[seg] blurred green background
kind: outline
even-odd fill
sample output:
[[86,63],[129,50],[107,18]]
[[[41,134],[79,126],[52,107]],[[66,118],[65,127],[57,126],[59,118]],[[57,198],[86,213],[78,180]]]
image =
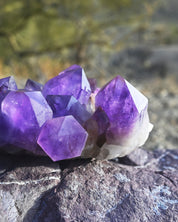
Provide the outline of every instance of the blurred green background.
[[99,86],[103,84],[116,75],[121,74],[145,94],[150,100],[150,112],[151,120],[155,126],[150,139],[147,144],[148,148],[177,148],[178,140],[177,131],[178,133],[178,91],[177,87],[178,53],[178,1],[176,0],[106,0],[33,0],[0,0],[0,78],[11,75],[14,75],[20,87],[22,87],[26,79],[29,78],[43,83],[63,70],[72,64],[80,64],[85,70],[87,76],[97,78]]
[[[170,44],[177,43],[178,25],[176,18],[170,19],[170,15],[174,9],[168,1],[164,0],[114,0],[110,1],[106,0],[85,0],[87,1],[77,0],[73,1],[69,0],[0,0],[0,71],[1,75],[12,74],[27,78],[30,77],[34,79],[43,81],[56,74],[62,69],[72,64],[76,63],[99,72],[103,78],[107,74],[103,72],[103,67],[98,67],[98,60],[95,65],[93,59],[104,56],[109,55],[126,47],[142,44],[151,45]],[[177,6],[176,0],[170,0]]]

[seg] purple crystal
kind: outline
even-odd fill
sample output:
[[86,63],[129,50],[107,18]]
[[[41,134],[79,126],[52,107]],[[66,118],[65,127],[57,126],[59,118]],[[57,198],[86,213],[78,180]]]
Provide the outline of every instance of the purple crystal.
[[9,76],[11,77],[8,77],[0,79],[0,105],[3,99],[7,94],[9,91],[13,91],[17,90],[17,86],[13,76]]
[[81,67],[77,65],[73,65],[59,74],[59,75],[49,80],[44,86],[43,90],[43,94],[46,98],[47,95],[72,95],[82,104],[86,104],[88,100],[91,93],[91,90],[90,85],[87,79],[84,71]]
[[28,79],[25,85],[24,89],[30,91],[42,91],[43,87],[43,85],[37,82],[30,79]]
[[13,91],[17,90],[17,86],[13,76],[9,76],[11,77],[8,77],[0,79],[0,92],[6,92],[10,90],[15,90]]
[[76,98],[75,100],[75,97],[66,95],[48,95],[46,98],[47,101],[51,108],[52,108],[53,112],[53,117],[57,117],[64,116],[68,115],[68,112],[71,106],[78,102]]
[[35,153],[38,153],[37,140],[38,135],[40,130],[40,127],[44,124],[46,120],[51,119],[53,114],[51,109],[47,103],[45,99],[39,91],[29,92],[15,91],[11,91],[7,95],[2,102],[1,107],[2,112],[8,119],[11,124],[12,132],[11,138],[9,142],[13,145],[26,149]]
[[80,156],[86,142],[88,134],[87,133],[83,128],[75,119],[73,116],[67,116],[63,117],[59,117],[46,121],[42,128],[37,142],[50,158],[54,161],[55,161],[72,158]]
[[11,137],[11,135],[12,131],[10,126],[11,126],[10,122],[6,115],[1,113],[0,111],[0,147],[3,146],[8,143]]
[[74,116],[77,121],[82,125],[89,119],[91,115],[85,108],[85,107],[76,100],[75,97],[66,95],[60,95],[62,96],[56,95],[48,95],[46,98],[48,103],[52,109],[53,111],[53,117],[59,117],[63,116],[70,115]]
[[103,111],[101,107],[99,107],[94,113],[91,118],[95,120],[97,122],[98,128],[98,135],[100,135],[105,134],[105,133],[108,128],[110,124],[109,118],[108,117],[104,111]]
[[[96,107],[101,107],[106,113],[110,121],[110,125],[106,133],[106,143],[109,144],[117,145],[118,151],[117,150],[119,156],[125,155],[137,147],[142,145],[146,140],[151,129],[147,112],[147,108],[148,102],[147,98],[129,83],[121,77],[118,76],[112,80],[101,89],[96,96],[95,103]],[[104,146],[105,151],[108,146]],[[113,154],[115,152],[112,150]],[[122,152],[118,150],[122,150]]]

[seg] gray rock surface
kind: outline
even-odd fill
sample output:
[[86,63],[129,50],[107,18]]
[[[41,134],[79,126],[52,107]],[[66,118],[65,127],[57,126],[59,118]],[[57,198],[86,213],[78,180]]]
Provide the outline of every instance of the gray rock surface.
[[[144,222],[167,221],[172,222],[177,221],[178,211],[178,150],[167,150],[147,151],[139,149],[133,153],[126,157],[109,161],[73,160],[62,161],[57,163],[52,163],[48,158],[42,158],[26,157],[25,159],[21,157],[15,157],[12,161],[13,167],[9,168],[1,174],[0,183],[0,221],[4,222],[9,221],[39,222],[60,221],[99,221],[103,222],[107,221],[132,222],[142,221]],[[6,156],[10,161],[11,156]]]
[[[49,162],[47,159],[41,161],[41,160],[34,157],[17,157],[3,156],[1,155],[0,161],[0,165],[3,165],[3,170],[0,175],[0,222],[15,222],[22,221],[28,211],[33,212],[28,215],[28,221],[33,221],[32,216],[36,211],[36,207],[41,197],[44,193],[58,184],[60,180],[60,173],[61,171],[58,164]],[[2,163],[2,158],[4,160]]]

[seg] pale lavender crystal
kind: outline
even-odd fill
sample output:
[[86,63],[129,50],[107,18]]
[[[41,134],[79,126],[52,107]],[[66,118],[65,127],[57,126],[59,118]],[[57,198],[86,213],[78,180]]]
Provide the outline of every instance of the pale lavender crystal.
[[66,95],[48,95],[46,98],[48,103],[52,109],[53,111],[53,117],[58,117],[63,116],[70,115],[74,116],[77,121],[81,124],[83,125],[90,117],[91,115],[82,104],[79,103],[75,97]]
[[77,122],[73,116],[67,116],[63,117],[59,117],[46,121],[42,128],[39,136],[37,141],[40,146],[53,161],[55,161],[72,158],[80,156],[82,151],[85,146],[88,134],[87,133],[79,123]]
[[95,78],[88,78],[89,84],[90,84],[91,92],[94,93],[97,88],[97,82]]
[[[147,110],[148,101],[147,98],[129,83],[121,77],[117,76],[103,87],[97,94],[95,98],[95,103],[96,107],[100,107],[104,110],[108,117],[110,122],[110,125],[106,133],[106,144],[103,148],[103,151],[106,150],[109,152],[107,158],[113,158],[116,154],[120,156],[125,155],[130,152],[137,147],[143,145],[147,138],[152,127],[149,121]],[[101,158],[105,158],[102,155],[105,155],[102,153]],[[112,144],[113,146],[108,146],[108,144]]]
[[4,78],[0,79],[0,92],[6,92],[10,90],[17,90],[17,86],[13,76],[11,76]]
[[6,95],[9,91],[13,91],[17,90],[17,86],[13,76],[8,76],[10,77],[7,77],[0,79],[0,104],[1,102]]
[[77,65],[73,65],[59,74],[59,75],[49,80],[44,86],[43,90],[43,94],[46,98],[47,95],[72,95],[82,104],[86,104],[88,101],[91,91],[90,85],[87,79],[84,71],[81,67]]
[[40,131],[41,126],[45,123],[46,120],[51,119],[53,114],[51,109],[45,99],[39,91],[30,92],[16,91],[11,91],[7,95],[2,102],[1,107],[2,114],[6,115],[11,125],[12,132],[11,137],[9,143],[16,146],[26,149],[35,153],[39,152],[37,145],[37,138]]
[[33,80],[29,79],[28,79],[25,85],[24,89],[30,91],[42,91],[43,87],[43,85]]

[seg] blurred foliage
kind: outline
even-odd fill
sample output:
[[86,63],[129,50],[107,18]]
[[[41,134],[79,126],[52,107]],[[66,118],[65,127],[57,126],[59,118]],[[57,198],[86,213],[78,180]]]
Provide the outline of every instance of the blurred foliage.
[[[159,4],[159,0],[156,1],[152,0],[114,0],[110,1],[106,0],[92,0],[88,1],[76,0],[74,1],[67,0],[0,0],[0,72],[20,73],[20,75],[32,75],[32,78],[40,79],[42,74],[49,75],[55,75],[59,68],[64,68],[71,63],[76,63],[80,64],[85,61],[88,48],[95,45],[101,48],[106,48],[111,51],[119,48],[122,43],[135,33],[137,33],[138,41],[143,40],[145,31],[150,24],[150,20],[156,8]],[[118,34],[124,25],[126,28],[121,35]],[[178,30],[173,29],[174,36]],[[166,36],[167,41],[170,41],[169,36]],[[35,71],[36,75],[33,74]]]

